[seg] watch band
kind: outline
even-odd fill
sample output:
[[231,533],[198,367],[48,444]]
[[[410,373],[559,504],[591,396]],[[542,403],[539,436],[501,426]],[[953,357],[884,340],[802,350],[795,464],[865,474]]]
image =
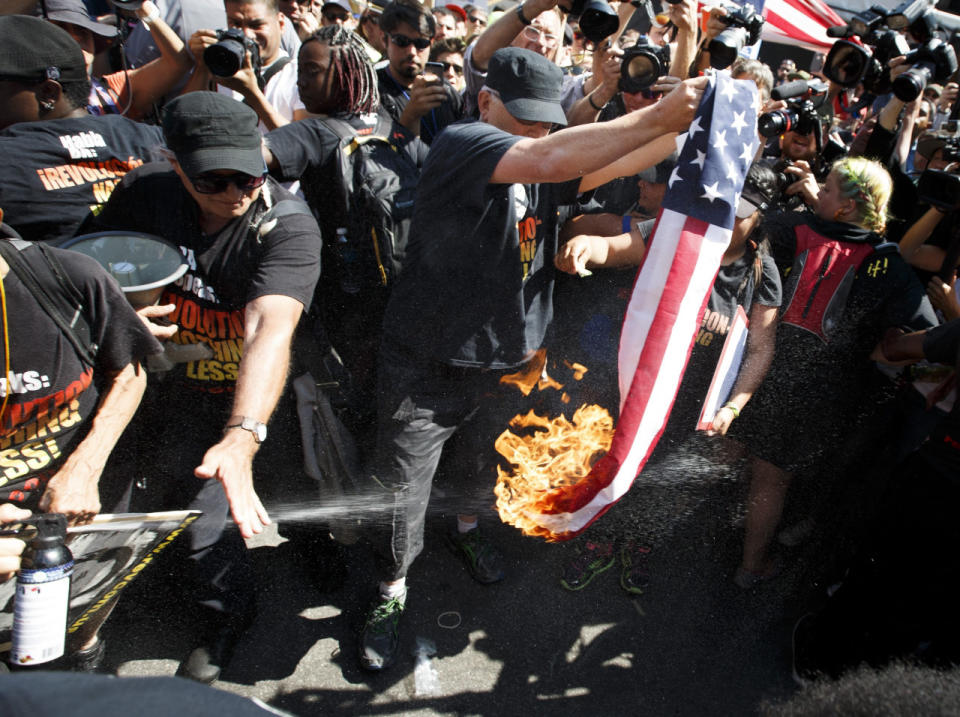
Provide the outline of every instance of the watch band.
[[229,430],[236,428],[248,431],[253,434],[255,441],[259,444],[266,439],[267,427],[265,423],[260,422],[253,418],[242,416],[240,423],[228,424],[224,429],[224,433]]
[[525,26],[531,26],[532,21],[525,16],[523,12],[523,2],[516,7],[515,13],[521,22]]

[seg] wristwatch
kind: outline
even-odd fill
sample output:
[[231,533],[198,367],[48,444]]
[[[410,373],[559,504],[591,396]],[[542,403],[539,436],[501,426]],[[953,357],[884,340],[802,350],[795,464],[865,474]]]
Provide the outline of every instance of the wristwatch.
[[267,425],[251,417],[241,417],[241,422],[227,425],[224,429],[224,432],[231,429],[238,428],[251,432],[254,436],[256,443],[260,444],[267,438]]
[[515,12],[521,23],[525,26],[530,26],[533,22],[524,15],[523,8],[523,3],[521,2],[516,8]]

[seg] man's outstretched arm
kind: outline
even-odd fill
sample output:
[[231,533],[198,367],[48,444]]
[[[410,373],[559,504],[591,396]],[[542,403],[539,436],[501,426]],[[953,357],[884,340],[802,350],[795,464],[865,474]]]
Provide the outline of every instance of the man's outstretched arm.
[[[232,413],[227,425],[237,424],[245,417],[264,423],[268,423],[286,382],[292,338],[304,307],[298,300],[283,295],[266,295],[253,300],[246,305],[244,319],[244,347],[238,375]],[[195,475],[200,478],[220,480],[223,485],[234,519],[245,539],[261,532],[271,521],[253,486],[252,461],[259,447],[255,437],[250,431],[235,428],[224,431],[222,439],[205,452],[202,464],[195,469]]]

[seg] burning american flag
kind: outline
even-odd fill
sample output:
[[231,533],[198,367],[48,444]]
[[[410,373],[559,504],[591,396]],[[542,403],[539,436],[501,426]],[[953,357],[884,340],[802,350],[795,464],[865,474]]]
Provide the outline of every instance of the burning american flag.
[[[745,176],[756,151],[756,85],[751,81],[735,81],[723,72],[712,75],[689,131],[680,137],[679,160],[668,181],[668,189],[634,285],[622,329],[619,353],[620,415],[610,442],[609,416],[592,419],[579,410],[572,424],[561,417],[562,427],[545,418],[540,428],[556,427],[546,435],[513,440],[507,431],[497,440],[497,448],[514,465],[512,474],[501,470],[496,491],[501,517],[528,533],[559,541],[569,539],[582,532],[625,494],[651,454],[667,422],[720,261],[730,239],[736,209]],[[568,451],[579,451],[586,466],[578,473],[563,459]],[[593,464],[608,444],[610,448]],[[516,450],[504,451],[511,443]]]

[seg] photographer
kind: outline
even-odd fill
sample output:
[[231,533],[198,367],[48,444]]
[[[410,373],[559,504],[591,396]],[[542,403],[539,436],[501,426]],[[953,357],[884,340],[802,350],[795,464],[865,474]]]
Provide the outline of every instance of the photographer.
[[[243,38],[222,38],[220,32],[209,29],[198,30],[190,39],[190,48],[197,61],[196,69],[183,92],[213,89],[219,84],[223,91],[244,102],[255,110],[260,120],[260,132],[264,133],[306,116],[297,91],[297,63],[281,49],[282,26],[287,20],[278,10],[276,0],[224,0],[228,30],[241,32]],[[231,76],[217,76],[210,70],[208,48],[230,42],[238,52],[242,43],[244,53],[242,63]]]
[[429,145],[444,128],[463,117],[463,103],[459,93],[439,76],[424,72],[436,26],[432,13],[413,0],[397,0],[386,7],[380,19],[380,25],[386,46],[387,66],[377,70],[378,87],[383,111],[414,135]]

